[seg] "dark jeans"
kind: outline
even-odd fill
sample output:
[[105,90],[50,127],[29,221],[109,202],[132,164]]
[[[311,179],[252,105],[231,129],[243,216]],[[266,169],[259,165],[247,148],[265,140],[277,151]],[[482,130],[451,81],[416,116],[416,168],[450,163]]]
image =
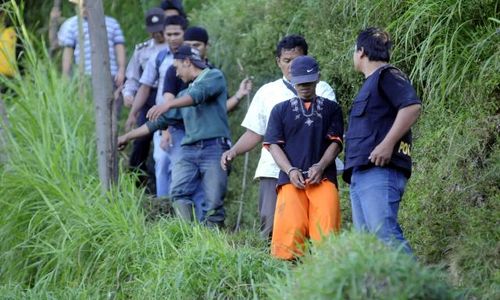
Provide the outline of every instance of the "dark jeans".
[[[138,184],[145,186],[148,181],[148,177],[150,182],[155,182],[155,176],[154,171],[149,169],[147,165],[147,161],[149,156],[150,151],[150,147],[153,136],[153,132],[147,136],[133,140],[133,146],[132,151],[130,157],[129,165],[132,171],[139,171],[139,180]],[[141,126],[147,122],[146,114],[151,107],[155,105],[156,89],[152,89],[146,103],[140,111],[137,120],[137,127]],[[153,194],[155,194],[155,191],[149,191]]]
[[225,151],[229,149],[229,144],[226,138],[213,138],[199,141],[195,143],[182,146],[181,156],[174,166],[173,170],[172,179],[171,194],[174,202],[174,206],[184,208],[184,211],[193,209],[194,196],[200,184],[205,196],[203,206],[204,219],[201,221],[208,226],[223,226],[225,217],[224,202],[227,186],[228,173],[220,167],[220,158]]

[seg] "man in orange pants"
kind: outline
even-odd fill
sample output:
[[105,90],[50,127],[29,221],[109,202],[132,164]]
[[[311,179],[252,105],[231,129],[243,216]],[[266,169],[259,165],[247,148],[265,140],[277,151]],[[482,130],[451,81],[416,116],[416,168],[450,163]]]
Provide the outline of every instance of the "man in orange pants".
[[342,111],[338,104],[316,95],[315,90],[319,77],[319,68],[315,59],[309,56],[299,56],[292,61],[290,69],[292,83],[297,91],[297,97],[276,105],[272,110],[264,140],[264,147],[268,148],[281,171],[278,180],[278,192],[271,248],[271,254],[279,259],[290,260],[302,255],[304,241],[308,238],[318,241],[325,236],[340,229],[340,210],[336,174],[335,159],[342,149],[343,123]]

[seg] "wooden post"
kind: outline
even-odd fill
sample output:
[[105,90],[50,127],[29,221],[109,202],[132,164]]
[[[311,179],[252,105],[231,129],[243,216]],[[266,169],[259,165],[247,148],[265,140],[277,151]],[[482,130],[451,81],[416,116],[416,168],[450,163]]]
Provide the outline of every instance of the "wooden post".
[[103,193],[110,189],[111,184],[116,182],[117,178],[117,163],[116,148],[112,146],[117,144],[113,141],[112,126],[113,92],[112,76],[110,70],[110,63],[107,32],[105,22],[102,0],[87,0],[86,5],[88,16],[88,21],[91,49],[92,73],[92,86],[95,109],[97,146],[98,167]]

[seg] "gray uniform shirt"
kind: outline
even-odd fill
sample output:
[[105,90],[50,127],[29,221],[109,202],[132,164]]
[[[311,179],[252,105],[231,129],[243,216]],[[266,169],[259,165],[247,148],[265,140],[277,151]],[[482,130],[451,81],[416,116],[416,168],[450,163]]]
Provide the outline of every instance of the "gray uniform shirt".
[[[147,86],[153,87],[157,84],[158,91],[163,91],[163,87],[165,75],[168,68],[172,65],[173,61],[173,54],[168,47],[158,53],[154,56],[149,59],[147,63],[143,73],[140,79],[140,84],[149,85]],[[168,51],[158,68],[157,63],[157,56],[163,51]],[[160,104],[164,102],[163,94],[161,92],[157,92],[156,100],[156,104]]]
[[[167,43],[157,44],[154,39],[150,39],[142,43],[136,45],[134,52],[130,60],[126,70],[126,76],[127,80],[125,81],[123,90],[122,91],[123,96],[135,96],[136,93],[140,86],[140,79],[146,67],[149,58],[155,59],[158,52],[169,47]],[[157,87],[157,81],[152,87]]]

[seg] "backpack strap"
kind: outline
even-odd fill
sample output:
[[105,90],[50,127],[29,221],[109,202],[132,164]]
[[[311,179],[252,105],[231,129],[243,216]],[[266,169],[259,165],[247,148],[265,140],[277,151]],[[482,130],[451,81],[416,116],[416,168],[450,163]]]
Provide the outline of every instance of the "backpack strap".
[[168,49],[164,49],[157,54],[156,59],[156,68],[158,71],[162,63],[166,57],[168,55],[169,51]]

